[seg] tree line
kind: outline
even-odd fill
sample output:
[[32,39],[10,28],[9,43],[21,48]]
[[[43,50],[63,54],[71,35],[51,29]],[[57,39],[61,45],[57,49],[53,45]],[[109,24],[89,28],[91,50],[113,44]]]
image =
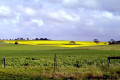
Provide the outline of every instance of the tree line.
[[120,41],[117,41],[113,39],[112,38],[109,42],[108,40],[109,45],[119,45],[120,43]]
[[17,38],[15,39],[0,39],[1,40],[50,40],[52,39],[44,38],[37,38],[33,39],[25,38]]
[[[112,38],[109,42],[108,40],[109,45],[119,45],[120,44],[120,40],[118,41],[117,41],[113,39]],[[94,42],[97,44],[99,44],[100,41],[98,39],[94,39]],[[106,44],[106,43],[105,42],[105,44]]]

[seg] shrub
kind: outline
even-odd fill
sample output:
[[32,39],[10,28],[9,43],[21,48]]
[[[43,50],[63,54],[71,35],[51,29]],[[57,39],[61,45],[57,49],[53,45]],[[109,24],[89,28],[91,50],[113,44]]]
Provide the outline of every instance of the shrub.
[[15,42],[15,45],[19,44],[17,43],[19,42]]

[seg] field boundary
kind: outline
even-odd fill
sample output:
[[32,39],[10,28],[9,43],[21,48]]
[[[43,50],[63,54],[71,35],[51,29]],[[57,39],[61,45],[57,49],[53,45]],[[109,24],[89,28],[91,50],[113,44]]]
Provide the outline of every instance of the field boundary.
[[116,56],[118,57],[108,57],[108,66],[110,66],[110,60],[113,59],[120,59],[120,56]]

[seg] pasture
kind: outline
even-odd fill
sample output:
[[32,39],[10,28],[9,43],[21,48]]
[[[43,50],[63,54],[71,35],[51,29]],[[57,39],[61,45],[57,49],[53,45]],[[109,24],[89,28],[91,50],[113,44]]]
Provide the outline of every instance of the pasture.
[[[98,44],[97,44],[93,42],[81,42],[77,41],[76,44],[77,45],[70,44],[69,41],[46,41],[48,42],[42,41],[17,41],[19,43],[18,45],[12,44],[16,41],[14,41],[4,41],[0,42],[0,79],[15,79],[19,80],[24,79],[32,80],[36,80],[43,79],[41,80],[48,79],[66,79],[64,80],[71,79],[115,79],[119,79],[120,77],[120,60],[111,60],[111,63],[109,67],[108,66],[107,61],[107,57],[114,56],[120,56],[120,45],[107,45],[103,44],[106,42],[102,42]],[[54,57],[55,53],[57,57],[57,68],[55,73],[54,71]],[[4,68],[3,61],[4,58],[6,58],[6,68]]]

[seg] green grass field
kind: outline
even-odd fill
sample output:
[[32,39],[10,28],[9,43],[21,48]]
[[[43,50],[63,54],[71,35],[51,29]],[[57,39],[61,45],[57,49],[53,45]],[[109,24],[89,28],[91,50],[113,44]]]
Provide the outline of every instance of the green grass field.
[[[17,45],[10,43],[9,44],[7,43],[0,42],[0,79],[10,79],[19,80],[24,79],[33,80],[56,79],[65,79],[63,80],[72,79],[77,79],[75,80],[82,79],[120,79],[120,60],[111,60],[111,63],[109,68],[107,62],[107,57],[116,56],[120,56],[120,45],[107,45],[82,47],[73,47],[75,48],[69,47],[71,48],[65,47],[46,46],[42,45],[20,45],[22,44]],[[54,57],[55,53],[57,56],[57,69],[55,73],[54,72]],[[6,67],[4,70],[3,59],[6,58]]]

